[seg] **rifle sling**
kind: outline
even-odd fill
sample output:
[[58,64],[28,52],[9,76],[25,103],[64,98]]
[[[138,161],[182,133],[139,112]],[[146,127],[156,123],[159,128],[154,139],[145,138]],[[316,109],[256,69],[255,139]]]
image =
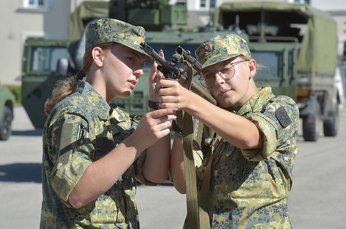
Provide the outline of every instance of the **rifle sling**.
[[184,168],[186,187],[187,212],[188,228],[195,229],[199,229],[199,211],[197,191],[197,187],[196,170],[193,155],[193,126],[192,117],[188,114],[184,112],[183,127],[183,136],[184,158]]
[[[183,114],[183,137],[184,159],[184,165],[186,188],[187,212],[187,221],[189,229],[209,229],[210,227],[209,217],[207,212],[199,206],[197,187],[196,169],[193,154],[194,127],[192,116],[185,111]],[[191,67],[187,73],[189,77],[187,84],[189,89],[191,90],[192,80],[192,70]]]

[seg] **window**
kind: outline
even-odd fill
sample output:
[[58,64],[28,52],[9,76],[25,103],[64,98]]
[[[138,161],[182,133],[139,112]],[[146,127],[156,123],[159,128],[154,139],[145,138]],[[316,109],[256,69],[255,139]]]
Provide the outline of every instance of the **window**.
[[206,1],[208,0],[201,0],[200,3],[200,7],[202,8],[206,8]]
[[255,77],[259,79],[264,78],[262,79],[271,78],[275,78],[279,79],[282,78],[282,53],[278,52],[254,51],[252,51],[252,55],[254,59],[256,59],[259,68]]
[[217,0],[200,0],[200,8],[203,9],[207,9],[207,10],[211,9],[215,9],[215,8],[217,4]]
[[46,7],[46,1],[48,0],[23,0],[23,6],[24,8],[41,9]]
[[309,0],[294,0],[294,3],[304,3],[310,5],[311,1]]
[[210,0],[210,9],[215,9],[216,5],[216,0]]
[[56,70],[57,62],[60,58],[68,58],[68,53],[66,48],[60,47],[41,47],[37,46],[39,47],[33,47],[31,55],[30,70],[32,72],[41,72],[39,73],[47,72],[51,72]]

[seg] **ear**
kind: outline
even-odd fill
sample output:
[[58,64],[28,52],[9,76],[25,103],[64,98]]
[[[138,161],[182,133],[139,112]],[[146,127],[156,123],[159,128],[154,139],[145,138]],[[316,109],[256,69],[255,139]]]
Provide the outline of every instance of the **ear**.
[[253,78],[255,76],[256,72],[256,63],[255,59],[250,59],[248,63],[249,63],[249,68],[250,74],[249,78]]
[[103,66],[104,56],[104,50],[103,52],[102,48],[98,47],[94,47],[92,50],[92,57],[94,62],[98,67],[102,67]]

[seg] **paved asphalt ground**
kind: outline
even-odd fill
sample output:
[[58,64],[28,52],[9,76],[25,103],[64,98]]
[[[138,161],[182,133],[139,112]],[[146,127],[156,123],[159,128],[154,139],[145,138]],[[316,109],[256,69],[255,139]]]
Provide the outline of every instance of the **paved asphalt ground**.
[[[302,229],[312,228],[333,229],[346,228],[346,133],[346,116],[344,111],[341,117],[339,136],[335,138],[329,138],[321,137],[317,143],[309,143],[299,140],[299,153],[296,159],[296,166],[294,172],[293,188],[289,198],[289,205],[293,228]],[[19,228],[34,229],[39,227],[40,207],[42,198],[41,191],[41,130],[35,130],[31,124],[23,108],[18,106],[15,110],[15,117],[12,135],[8,141],[0,143],[0,229],[15,229]],[[138,186],[138,203],[142,229],[177,229],[181,228],[186,213],[185,196],[178,194],[171,185],[161,185],[156,187]]]

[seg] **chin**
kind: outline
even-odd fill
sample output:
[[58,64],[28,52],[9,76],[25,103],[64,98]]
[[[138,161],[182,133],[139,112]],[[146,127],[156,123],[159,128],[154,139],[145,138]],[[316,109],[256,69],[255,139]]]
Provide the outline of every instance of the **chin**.
[[232,108],[237,106],[236,103],[234,103],[230,101],[218,101],[218,103],[217,103],[219,107],[226,109]]
[[120,98],[127,98],[132,94],[120,94],[122,95],[118,96]]
[[121,97],[126,98],[132,95],[133,93],[133,91],[126,91],[122,93],[121,92]]
[[232,106],[234,104],[230,103],[232,102],[230,101],[226,99],[227,100],[223,99],[218,99],[217,102],[218,105],[223,108],[227,108]]
[[122,90],[119,90],[121,98],[122,97],[128,97],[133,94],[133,89],[127,87],[123,87],[125,88],[122,88]]

